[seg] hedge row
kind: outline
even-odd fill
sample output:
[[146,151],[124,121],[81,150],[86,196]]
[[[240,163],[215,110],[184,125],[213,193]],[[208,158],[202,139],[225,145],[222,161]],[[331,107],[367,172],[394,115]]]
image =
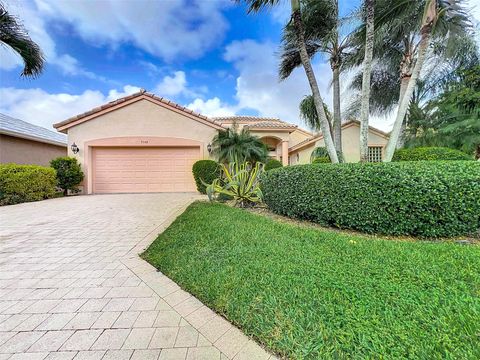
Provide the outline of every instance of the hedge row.
[[459,150],[443,147],[417,147],[415,148],[407,148],[396,150],[393,157],[392,161],[415,161],[426,160],[430,161],[435,160],[473,160],[473,157]]
[[43,200],[54,196],[56,189],[56,171],[52,168],[34,165],[2,164],[0,167],[0,205],[7,205],[25,202]]
[[424,237],[446,237],[462,235],[478,234],[480,226],[480,163],[467,161],[443,162],[442,161],[421,162],[332,164],[303,165],[288,167],[265,173],[262,179],[262,189],[265,201],[272,211],[283,215],[312,221],[326,225],[357,230],[369,233],[396,235],[410,235]]

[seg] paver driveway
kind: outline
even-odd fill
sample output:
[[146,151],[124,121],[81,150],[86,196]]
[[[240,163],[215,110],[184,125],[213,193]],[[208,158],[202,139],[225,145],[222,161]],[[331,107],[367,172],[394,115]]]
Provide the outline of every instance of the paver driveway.
[[234,327],[137,256],[196,196],[191,194],[127,194],[121,195],[79,196],[18,205],[0,208],[0,359],[209,359],[270,359],[269,355]]

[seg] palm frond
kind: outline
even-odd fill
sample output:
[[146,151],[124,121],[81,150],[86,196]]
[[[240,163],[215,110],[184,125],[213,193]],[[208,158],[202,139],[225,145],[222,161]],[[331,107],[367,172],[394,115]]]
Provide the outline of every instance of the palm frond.
[[24,68],[21,75],[23,76],[34,77],[38,76],[43,70],[45,62],[44,56],[40,48],[30,37],[27,31],[16,17],[8,13],[4,6],[0,2],[0,44],[5,45],[11,48],[20,55],[24,63]]

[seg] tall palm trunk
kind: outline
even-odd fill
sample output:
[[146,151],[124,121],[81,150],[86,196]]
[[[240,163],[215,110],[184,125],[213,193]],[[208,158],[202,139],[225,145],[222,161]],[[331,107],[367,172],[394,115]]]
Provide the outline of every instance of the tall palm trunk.
[[366,10],[366,43],[363,67],[362,92],[361,107],[360,138],[360,162],[368,162],[368,146],[369,124],[369,113],[370,91],[370,84],[373,53],[374,37],[374,0],[365,0]]
[[305,43],[303,24],[301,19],[300,4],[299,0],[291,0],[292,16],[296,35],[296,39],[301,61],[311,88],[313,98],[320,123],[320,126],[324,140],[325,146],[331,159],[332,163],[339,163],[338,159],[328,122],[323,105],[323,102],[308,54]]
[[343,162],[342,141],[341,126],[342,128],[341,119],[340,96],[340,71],[337,65],[333,70],[333,133],[335,149],[339,158],[339,162]]
[[[400,131],[399,138],[397,142],[396,149],[398,149],[403,148],[406,138],[406,127],[408,119],[408,114],[406,114],[406,116],[402,124]],[[406,75],[401,78],[400,90],[399,103],[400,104],[411,77],[411,75]]]
[[389,162],[392,160],[397,144],[403,122],[409,106],[418,77],[425,61],[426,55],[430,41],[433,25],[436,19],[437,13],[436,0],[428,0],[425,6],[425,12],[421,30],[421,39],[418,48],[418,56],[409,81],[399,106],[393,128],[391,132],[389,140],[386,147],[385,162]]

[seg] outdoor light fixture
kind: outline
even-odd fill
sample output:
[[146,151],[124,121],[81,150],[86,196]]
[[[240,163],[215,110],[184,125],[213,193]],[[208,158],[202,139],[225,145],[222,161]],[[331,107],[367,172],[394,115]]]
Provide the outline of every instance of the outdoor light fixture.
[[71,149],[73,153],[73,154],[77,154],[79,152],[79,148],[78,147],[75,143],[75,142],[71,145]]
[[210,154],[212,150],[212,145],[210,143],[207,145],[207,149]]

